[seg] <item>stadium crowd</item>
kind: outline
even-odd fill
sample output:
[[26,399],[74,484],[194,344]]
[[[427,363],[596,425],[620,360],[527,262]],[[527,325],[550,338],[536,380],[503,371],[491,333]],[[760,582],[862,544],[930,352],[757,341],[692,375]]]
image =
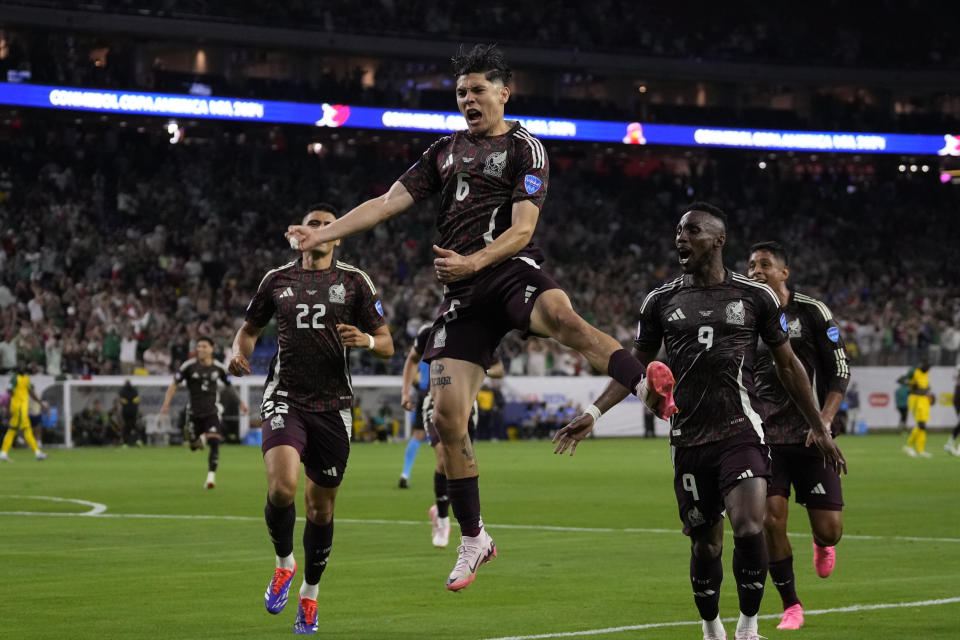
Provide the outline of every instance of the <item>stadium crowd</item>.
[[[187,143],[172,145],[164,132],[111,122],[34,118],[8,125],[0,158],[0,372],[22,362],[51,374],[167,373],[187,357],[199,335],[212,336],[223,354],[263,273],[294,258],[281,235],[312,201],[330,200],[346,209],[384,190],[415,160],[425,141],[403,135],[336,137],[320,155],[305,154],[293,131],[210,126]],[[905,364],[927,357],[944,364],[955,364],[960,338],[960,268],[949,254],[960,241],[953,219],[960,193],[928,173],[898,174],[888,160],[859,164],[849,160],[779,157],[762,170],[743,153],[623,150],[548,144],[552,164],[549,199],[542,215],[552,223],[540,226],[534,240],[545,251],[550,269],[587,320],[626,343],[632,339],[640,303],[647,292],[678,273],[672,242],[674,225],[685,204],[700,197],[719,203],[732,217],[728,253],[743,271],[749,244],[774,237],[793,247],[794,286],[828,302],[843,328],[855,364]],[[441,294],[431,269],[434,203],[427,203],[343,245],[340,258],[369,272],[379,287],[398,349],[386,364],[356,352],[356,373],[398,373],[418,325],[431,319]],[[503,347],[510,374],[579,374],[590,368],[579,356],[550,341],[523,341],[511,333]],[[264,373],[266,359],[253,363]]]

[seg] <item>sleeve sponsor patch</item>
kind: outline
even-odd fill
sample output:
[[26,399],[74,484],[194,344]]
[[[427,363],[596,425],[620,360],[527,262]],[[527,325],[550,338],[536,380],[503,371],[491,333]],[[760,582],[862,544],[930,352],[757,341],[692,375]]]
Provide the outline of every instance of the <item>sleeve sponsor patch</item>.
[[377,311],[381,316],[381,318],[384,314],[381,301],[377,299],[375,306],[375,307]]
[[524,178],[524,188],[528,194],[532,195],[538,192],[541,188],[543,183],[541,179],[528,173]]
[[837,343],[839,339],[839,327],[829,327],[826,332],[828,339],[835,343]]
[[784,331],[788,331],[788,326],[785,314],[781,314],[780,319],[780,325]]

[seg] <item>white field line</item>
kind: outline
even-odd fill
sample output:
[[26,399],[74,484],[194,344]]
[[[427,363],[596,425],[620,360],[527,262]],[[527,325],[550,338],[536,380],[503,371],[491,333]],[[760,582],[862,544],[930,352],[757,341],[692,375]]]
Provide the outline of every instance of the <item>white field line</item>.
[[[42,496],[0,495],[0,498],[43,500],[78,504],[91,507],[89,512],[45,512],[23,511],[0,511],[0,516],[14,516],[89,517],[147,519],[220,520],[243,521],[261,521],[263,516],[241,516],[198,514],[158,514],[106,513],[107,506],[99,503],[77,499]],[[628,528],[574,527],[543,525],[490,524],[491,529],[543,531],[585,533],[622,533],[665,534],[680,535],[679,527],[675,529],[655,528]],[[938,537],[863,535],[845,534],[842,539],[857,540],[934,542],[960,543],[960,538]],[[337,522],[353,524],[416,526],[423,526],[426,521],[409,520],[359,519],[337,518]],[[810,537],[809,531],[801,533],[788,533],[792,537]]]
[[[571,632],[563,632],[516,636],[508,636],[484,639],[485,640],[536,640],[552,638],[560,638],[581,637],[669,627],[702,625],[700,620],[690,621],[666,622],[604,628]],[[935,606],[947,604],[960,603],[960,596],[942,599],[895,603],[868,604],[816,610],[804,610],[804,616],[822,615],[835,613],[854,612],[873,610]],[[759,619],[779,619],[782,614],[759,615]],[[727,618],[724,622],[736,622],[738,618]]]

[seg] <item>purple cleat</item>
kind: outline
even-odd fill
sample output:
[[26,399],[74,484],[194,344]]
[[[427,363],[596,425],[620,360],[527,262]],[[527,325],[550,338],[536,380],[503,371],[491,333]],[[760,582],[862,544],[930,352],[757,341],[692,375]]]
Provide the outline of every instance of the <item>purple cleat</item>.
[[295,564],[293,570],[277,568],[267,588],[264,596],[265,606],[268,612],[272,614],[279,614],[283,609],[287,603],[290,586],[296,571],[296,566]]

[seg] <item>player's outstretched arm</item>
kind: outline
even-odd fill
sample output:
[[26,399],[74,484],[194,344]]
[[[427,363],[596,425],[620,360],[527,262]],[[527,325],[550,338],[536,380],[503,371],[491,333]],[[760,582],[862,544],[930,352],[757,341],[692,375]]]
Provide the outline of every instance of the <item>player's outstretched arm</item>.
[[825,462],[838,472],[847,473],[847,466],[843,455],[830,434],[830,423],[823,420],[814,400],[813,390],[804,368],[787,341],[780,345],[771,348],[779,377],[788,393],[811,427],[806,440],[807,446],[814,445],[824,454]]
[[304,225],[290,225],[285,236],[295,250],[308,250],[323,243],[343,238],[368,229],[396,215],[410,207],[415,201],[404,186],[398,181],[393,184],[387,193],[362,203],[332,223],[322,227],[311,227]]
[[535,230],[540,211],[538,207],[529,200],[523,200],[513,203],[512,210],[511,226],[489,245],[474,253],[466,256],[434,245],[433,249],[437,257],[434,262],[435,270],[438,280],[443,283],[454,282],[470,276],[488,266],[496,264],[514,255],[528,244]]
[[[571,457],[573,455],[579,442],[588,436],[593,430],[600,416],[631,394],[629,390],[612,378],[599,397],[584,412],[558,431],[553,438],[553,443],[557,444],[554,453],[562,454],[569,448]],[[654,360],[656,354],[652,353],[640,352],[635,347],[631,350],[633,355],[645,366]]]
[[248,358],[252,355],[258,338],[263,329],[245,321],[235,336],[233,344],[233,355],[228,364],[228,370],[230,374],[238,377],[252,373],[249,363]]

